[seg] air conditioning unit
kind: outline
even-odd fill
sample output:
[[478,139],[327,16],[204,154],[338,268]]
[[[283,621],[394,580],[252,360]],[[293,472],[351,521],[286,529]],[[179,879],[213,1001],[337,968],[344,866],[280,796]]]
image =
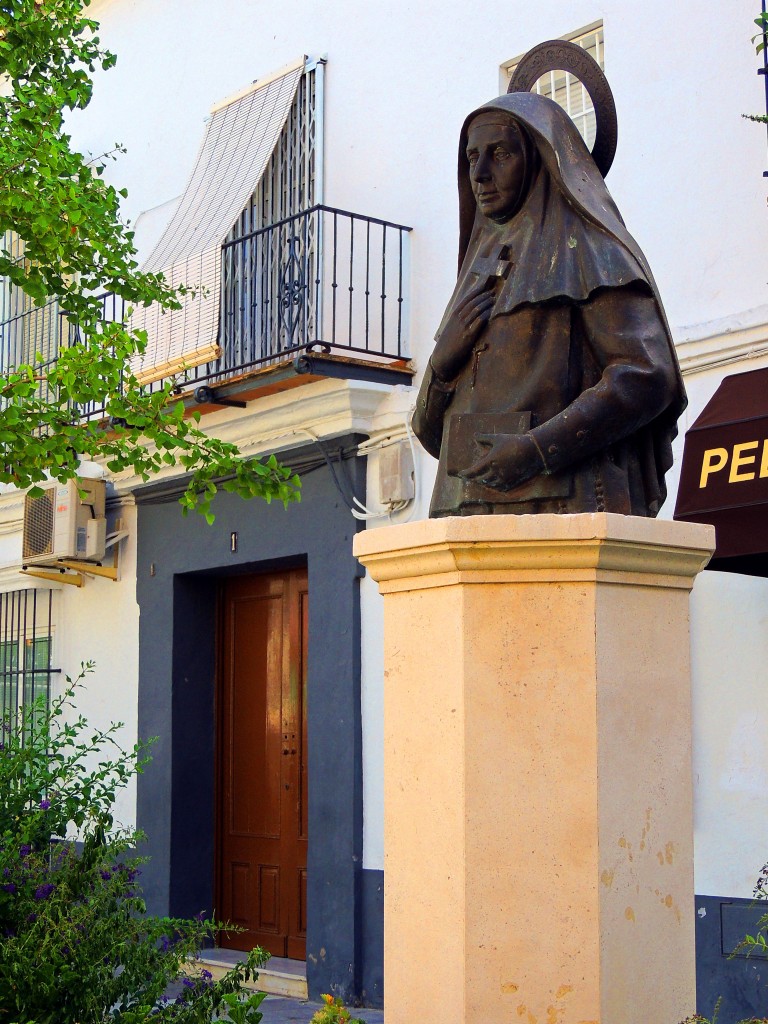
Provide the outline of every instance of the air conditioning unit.
[[60,559],[73,559],[99,562],[104,558],[106,539],[105,495],[106,486],[103,480],[77,478],[64,483],[53,482],[43,487],[43,495],[36,497],[27,494],[25,498],[22,545],[22,562],[24,566],[45,563],[51,564]]

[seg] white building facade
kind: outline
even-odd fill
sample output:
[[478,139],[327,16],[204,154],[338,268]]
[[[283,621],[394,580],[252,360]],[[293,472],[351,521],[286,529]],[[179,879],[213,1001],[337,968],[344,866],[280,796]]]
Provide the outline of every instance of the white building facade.
[[[498,14],[475,0],[384,4],[219,2],[214,8],[197,0],[94,0],[90,9],[118,66],[97,79],[93,102],[70,124],[75,145],[95,157],[124,142],[128,153],[106,172],[129,191],[124,213],[134,223],[141,256],[180,280],[217,282],[182,322],[148,324],[157,339],[141,369],[148,384],[176,373],[207,430],[240,444],[245,457],[274,450],[303,477],[303,501],[287,509],[225,496],[215,499],[216,524],[180,515],[181,467],[144,486],[126,476],[107,481],[107,529],[120,532],[118,580],[85,576],[82,586],[20,574],[23,494],[0,495],[0,636],[6,704],[22,701],[23,682],[56,692],[83,660],[97,665],[79,702],[93,722],[125,721],[125,742],[156,735],[153,764],[121,805],[122,816],[149,834],[145,888],[151,909],[171,914],[218,913],[246,929],[232,944],[270,943],[274,954],[306,962],[310,995],[329,990],[374,1006],[385,1000],[382,958],[383,840],[382,616],[378,593],[351,556],[352,535],[361,528],[426,516],[436,466],[408,433],[417,388],[455,279],[457,243],[456,147],[466,114],[501,92],[510,62],[541,40],[592,34],[619,110],[619,144],[607,186],[654,270],[690,397],[677,445],[726,374],[768,366],[768,240],[764,222],[768,160],[765,129],[741,117],[766,107],[752,36],[756,11],[743,0],[705,6],[652,0],[632,9],[616,0],[514,1]],[[735,1013],[761,1012],[754,961],[727,961],[721,953],[754,916],[747,903],[768,852],[768,825],[761,811],[768,780],[768,711],[762,698],[768,655],[768,584],[761,577],[704,572],[692,594],[696,876],[700,1012],[709,1012],[719,990]],[[667,476],[670,493],[661,515],[673,516],[678,467]],[[30,638],[40,664],[20,657]],[[195,156],[207,130],[208,165]]]

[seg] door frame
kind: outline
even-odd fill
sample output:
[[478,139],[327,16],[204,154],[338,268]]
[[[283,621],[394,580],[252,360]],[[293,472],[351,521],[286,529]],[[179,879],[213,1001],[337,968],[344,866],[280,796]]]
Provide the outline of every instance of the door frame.
[[[296,460],[314,460],[315,468],[303,475],[302,502],[285,508],[224,493],[215,499],[216,520],[211,527],[199,516],[183,517],[177,501],[183,482],[153,484],[137,491],[138,530],[136,595],[140,610],[139,633],[138,735],[160,737],[153,749],[153,762],[138,780],[137,825],[149,835],[142,851],[151,857],[141,878],[150,912],[184,917],[213,912],[213,796],[213,682],[215,671],[216,586],[221,576],[307,565],[311,595],[308,654],[309,820],[307,980],[311,998],[332,990],[350,1001],[379,986],[382,924],[379,898],[380,872],[362,871],[362,771],[360,581],[363,571],[352,554],[352,538],[361,527],[340,497],[330,471],[311,445],[292,453]],[[352,434],[331,442],[341,459],[334,468],[346,476],[350,491],[365,498],[366,459],[354,457],[362,435]],[[336,747],[332,766],[321,738],[332,736]],[[237,551],[232,552],[231,533],[238,531]]]

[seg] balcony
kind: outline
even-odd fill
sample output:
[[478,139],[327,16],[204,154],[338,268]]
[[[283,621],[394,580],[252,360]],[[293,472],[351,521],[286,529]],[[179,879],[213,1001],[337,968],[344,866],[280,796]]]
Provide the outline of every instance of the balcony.
[[[213,407],[329,377],[409,384],[413,374],[408,359],[409,227],[324,206],[315,206],[291,217],[223,244],[217,359],[197,365],[182,365],[176,373],[146,372],[146,360],[141,376],[147,390],[157,390],[170,378],[176,391],[191,403]],[[55,303],[15,312],[9,302],[0,323],[0,364],[4,370],[42,355],[42,371],[56,359],[59,350],[80,340],[79,330]],[[111,293],[101,297],[104,322],[126,320],[126,303]],[[105,410],[93,407],[79,409],[81,416],[98,417]]]

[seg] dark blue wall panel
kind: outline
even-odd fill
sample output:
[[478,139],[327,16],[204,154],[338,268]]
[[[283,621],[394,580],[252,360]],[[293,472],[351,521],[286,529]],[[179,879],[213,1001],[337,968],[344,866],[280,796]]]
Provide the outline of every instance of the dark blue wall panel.
[[[144,872],[145,894],[152,911],[182,915],[213,911],[214,810],[214,702],[217,595],[220,579],[231,574],[270,571],[293,565],[307,565],[309,580],[308,723],[309,735],[309,833],[307,977],[311,997],[332,991],[353,1002],[365,997],[367,1005],[381,1004],[381,873],[362,871],[362,741],[360,691],[360,567],[351,553],[353,535],[359,527],[324,462],[313,466],[302,451],[294,455],[304,468],[302,502],[287,508],[221,494],[214,502],[215,522],[210,528],[197,514],[183,517],[174,492],[161,484],[139,492],[137,594],[140,607],[139,735],[157,737],[152,764],[138,783],[138,826],[148,833],[151,858]],[[333,467],[344,491],[365,498],[365,459],[349,458]],[[353,436],[327,443],[328,452],[352,451],[359,438]],[[237,532],[237,552],[231,552],[231,533]]]
[[382,1007],[384,1002],[383,947],[384,877],[382,871],[366,869],[359,874],[360,888],[358,904],[360,913],[359,942],[359,961],[360,995],[362,1004],[367,1006]]
[[718,999],[722,1000],[717,1024],[734,1024],[747,1018],[768,1016],[768,961],[762,956],[731,955],[746,934],[756,934],[758,921],[768,910],[768,903],[743,899],[730,899],[726,897],[696,896],[696,948],[697,1012],[707,1018],[711,1018]]

